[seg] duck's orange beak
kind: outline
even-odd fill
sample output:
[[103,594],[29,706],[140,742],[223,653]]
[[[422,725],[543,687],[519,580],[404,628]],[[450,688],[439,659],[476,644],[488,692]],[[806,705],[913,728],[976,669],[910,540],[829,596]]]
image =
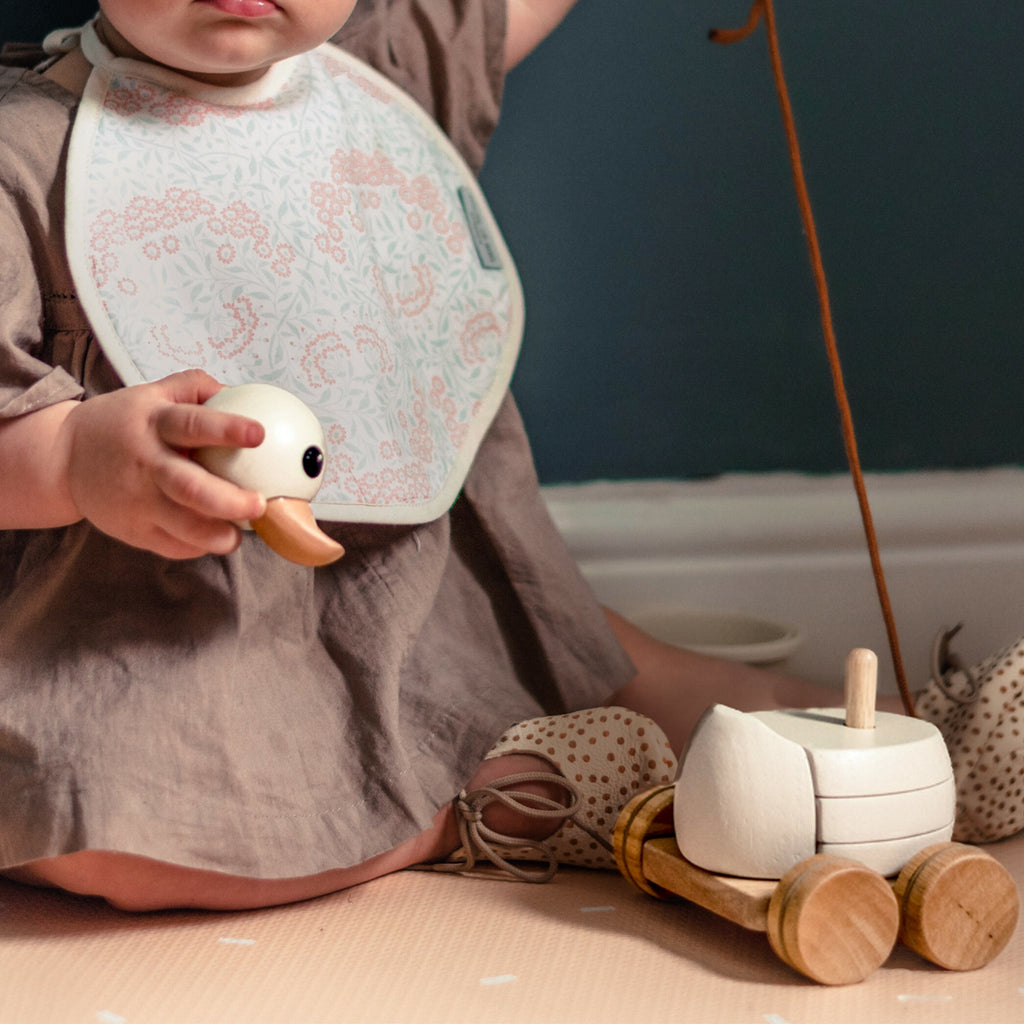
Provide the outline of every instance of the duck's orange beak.
[[266,512],[259,518],[251,522],[252,528],[269,547],[284,558],[297,564],[314,567],[324,566],[338,560],[344,553],[343,546],[325,534],[318,526],[309,503],[297,498],[276,497],[268,500]]

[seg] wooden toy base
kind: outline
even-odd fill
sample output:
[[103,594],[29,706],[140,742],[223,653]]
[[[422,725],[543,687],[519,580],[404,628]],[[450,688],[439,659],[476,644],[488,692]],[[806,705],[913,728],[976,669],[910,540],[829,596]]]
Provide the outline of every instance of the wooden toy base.
[[991,962],[1007,944],[1017,924],[1020,899],[1013,878],[997,861],[979,849],[955,843],[941,843],[921,850],[892,881],[854,861],[822,853],[796,864],[779,882],[737,878],[707,872],[684,859],[677,848],[670,822],[675,787],[664,786],[636,796],[621,812],[615,834],[615,853],[620,872],[642,892],[660,899],[681,897],[747,929],[764,932],[777,956],[803,975],[824,984],[839,985],[861,982],[885,962],[898,939],[931,962],[950,970],[972,970]]

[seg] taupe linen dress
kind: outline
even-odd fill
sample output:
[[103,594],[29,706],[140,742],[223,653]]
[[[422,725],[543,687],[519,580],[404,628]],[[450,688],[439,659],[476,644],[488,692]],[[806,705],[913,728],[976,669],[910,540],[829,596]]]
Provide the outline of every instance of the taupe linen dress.
[[[444,517],[418,528],[327,525],[348,550],[336,565],[315,571],[286,563],[250,535],[232,556],[173,562],[123,545],[82,522],[62,529],[0,532],[0,868],[82,849],[118,850],[195,867],[260,877],[297,876],[358,863],[420,832],[461,787],[506,726],[523,718],[599,704],[633,672],[545,513],[520,419],[509,396],[481,447],[461,497]],[[31,70],[0,70],[0,419],[119,387],[76,302],[63,248],[64,153],[76,97]],[[337,40],[407,88],[441,123],[477,169],[501,99],[505,0],[372,0],[361,4]]]

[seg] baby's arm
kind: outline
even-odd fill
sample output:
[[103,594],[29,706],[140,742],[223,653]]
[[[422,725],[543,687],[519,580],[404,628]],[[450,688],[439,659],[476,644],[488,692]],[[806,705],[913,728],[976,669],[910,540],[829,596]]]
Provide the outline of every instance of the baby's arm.
[[508,20],[506,36],[505,61],[506,70],[511,69],[551,33],[575,4],[577,0],[508,0]]
[[206,445],[253,447],[263,441],[263,426],[251,420],[203,408],[202,403],[220,389],[220,385],[201,371],[185,371],[151,384],[134,386],[79,402],[64,402],[0,423],[0,529],[46,528],[67,525],[84,518],[112,537],[170,558],[194,557],[207,553],[228,553],[239,545],[239,530],[229,521],[254,519],[263,512],[263,498],[213,476],[189,458],[189,450]]

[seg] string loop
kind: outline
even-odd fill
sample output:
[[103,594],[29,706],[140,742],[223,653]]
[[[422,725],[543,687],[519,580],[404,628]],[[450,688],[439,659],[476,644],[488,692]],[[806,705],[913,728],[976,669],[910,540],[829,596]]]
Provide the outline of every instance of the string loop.
[[913,698],[909,690],[900,650],[898,634],[889,596],[859,456],[852,415],[845,386],[834,328],[827,282],[803,168],[792,109],[784,76],[772,0],[754,0],[746,25],[738,29],[725,30],[711,29],[709,39],[714,42],[727,45],[749,38],[764,17],[772,73],[783,120],[793,179],[813,273],[821,320],[841,426],[844,447],[856,494],[878,597],[884,622],[897,683],[906,714],[916,718]]

